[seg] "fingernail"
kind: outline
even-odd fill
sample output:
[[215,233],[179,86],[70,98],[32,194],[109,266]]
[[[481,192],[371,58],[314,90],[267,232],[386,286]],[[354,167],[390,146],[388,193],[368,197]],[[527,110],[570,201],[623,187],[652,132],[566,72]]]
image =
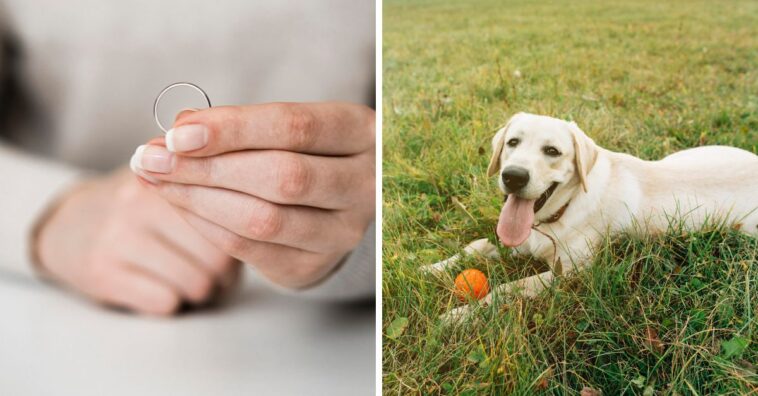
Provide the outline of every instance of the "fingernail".
[[199,149],[205,146],[208,142],[208,132],[205,126],[197,124],[190,124],[170,129],[166,135],[166,144],[169,151],[176,152],[185,152]]
[[133,155],[130,160],[130,167],[133,172],[147,181],[153,184],[158,183],[158,180],[144,172],[141,167],[142,158],[145,150],[147,146],[143,145],[138,147]]
[[174,167],[174,154],[169,151],[164,147],[155,145],[146,145],[141,154],[141,161],[138,165],[143,169],[151,172],[162,173],[170,173]]

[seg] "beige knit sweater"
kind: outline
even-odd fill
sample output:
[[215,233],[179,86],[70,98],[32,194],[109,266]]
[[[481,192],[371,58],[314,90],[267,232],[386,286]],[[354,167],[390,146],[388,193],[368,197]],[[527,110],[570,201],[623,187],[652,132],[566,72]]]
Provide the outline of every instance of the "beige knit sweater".
[[[177,81],[191,81],[206,89],[215,105],[287,101],[313,101],[340,100],[373,105],[374,79],[374,1],[360,0],[245,0],[229,1],[169,0],[103,1],[99,0],[39,1],[14,0],[0,2],[0,28],[5,46],[0,58],[0,174],[4,183],[0,199],[0,270],[31,275],[28,234],[43,211],[67,186],[73,185],[84,171],[107,171],[126,164],[135,147],[160,133],[152,118],[152,101],[165,85]],[[374,294],[374,232],[372,224],[360,246],[348,258],[345,264],[322,284],[301,294],[335,298],[356,298]]]

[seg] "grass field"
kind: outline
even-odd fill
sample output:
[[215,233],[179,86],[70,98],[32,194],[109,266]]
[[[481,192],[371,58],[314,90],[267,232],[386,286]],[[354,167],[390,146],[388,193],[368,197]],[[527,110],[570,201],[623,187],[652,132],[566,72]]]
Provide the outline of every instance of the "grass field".
[[[510,298],[503,307],[481,309],[480,322],[442,328],[436,317],[461,303],[450,293],[454,271],[440,279],[424,276],[416,268],[450,256],[471,241],[485,236],[492,240],[503,195],[485,174],[493,131],[517,110],[575,120],[600,146],[654,160],[679,149],[709,144],[727,144],[758,152],[758,2],[630,2],[580,1],[543,3],[491,1],[384,1],[383,170],[384,174],[383,263],[383,392],[389,394],[579,394],[601,389],[604,395],[631,394],[701,395],[758,393],[758,347],[755,339],[758,311],[758,241],[727,228],[707,227],[693,234],[674,229],[665,236],[645,238],[614,236],[601,246],[591,269],[560,281],[535,299]],[[494,285],[532,274],[543,264],[509,258],[499,261],[470,257],[463,265],[482,269]]]

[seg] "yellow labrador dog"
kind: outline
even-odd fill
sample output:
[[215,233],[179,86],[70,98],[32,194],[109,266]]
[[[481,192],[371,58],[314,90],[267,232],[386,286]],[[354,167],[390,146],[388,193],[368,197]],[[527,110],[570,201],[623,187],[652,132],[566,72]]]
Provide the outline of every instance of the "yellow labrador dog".
[[[499,286],[483,300],[484,305],[491,303],[495,294],[517,291],[526,296],[533,296],[550,284],[555,275],[566,274],[584,266],[592,259],[593,250],[605,235],[620,231],[652,233],[665,232],[673,219],[690,229],[698,228],[708,219],[718,219],[758,238],[758,156],[747,151],[725,146],[707,146],[680,151],[657,161],[645,161],[630,155],[609,151],[598,146],[574,123],[546,116],[518,112],[492,139],[493,152],[487,175],[497,175],[499,187],[506,195],[497,226],[497,237],[516,254],[528,254],[552,264],[551,271]],[[466,246],[465,252],[497,257],[497,249],[484,238]],[[473,307],[466,306],[456,309],[443,316],[444,320],[458,320],[467,317]],[[457,255],[449,259],[423,268],[426,272],[440,272],[461,257]]]

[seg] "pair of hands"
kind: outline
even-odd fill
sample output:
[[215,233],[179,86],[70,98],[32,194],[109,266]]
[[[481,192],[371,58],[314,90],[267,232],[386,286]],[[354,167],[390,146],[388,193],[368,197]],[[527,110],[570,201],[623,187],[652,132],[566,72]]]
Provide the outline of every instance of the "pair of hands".
[[86,184],[68,195],[41,228],[38,240],[38,256],[42,267],[54,277],[96,299],[145,313],[170,314],[183,302],[202,303],[213,296],[213,290],[231,285],[237,270],[236,259],[252,265],[273,282],[288,288],[304,288],[326,277],[359,242],[374,217],[375,165],[375,138],[374,111],[364,106],[336,103],[315,104],[274,104],[216,108],[181,113],[169,134],[138,148],[131,160],[132,169],[139,175],[139,182],[121,172]]

